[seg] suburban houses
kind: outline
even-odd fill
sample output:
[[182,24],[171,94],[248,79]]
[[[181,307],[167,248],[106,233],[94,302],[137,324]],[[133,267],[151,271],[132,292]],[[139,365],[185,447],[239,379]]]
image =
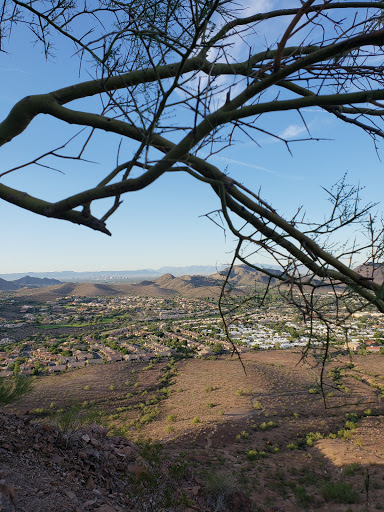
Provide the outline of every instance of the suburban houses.
[[[94,365],[121,362],[149,361],[153,359],[164,359],[177,356],[200,357],[214,357],[223,352],[233,352],[234,345],[238,351],[302,348],[308,345],[322,347],[327,335],[326,323],[313,319],[311,333],[291,305],[276,301],[261,309],[240,308],[236,317],[224,325],[215,299],[201,299],[149,297],[66,297],[43,303],[24,304],[15,298],[5,297],[0,299],[0,376],[11,376],[16,372],[22,375],[34,375],[44,373],[55,373]],[[343,327],[332,325],[332,342],[345,351],[371,353],[381,353],[384,340],[384,326],[380,316],[373,312],[357,313],[351,315]]]

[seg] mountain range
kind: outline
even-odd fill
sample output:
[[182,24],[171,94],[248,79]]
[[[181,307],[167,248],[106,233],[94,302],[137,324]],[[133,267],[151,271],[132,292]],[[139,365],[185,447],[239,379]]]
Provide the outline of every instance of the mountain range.
[[[62,282],[89,282],[122,281],[126,280],[130,281],[146,279],[154,279],[168,273],[176,276],[189,275],[208,275],[224,269],[225,265],[211,266],[194,265],[196,266],[173,267],[175,266],[164,266],[158,269],[150,269],[128,270],[118,271],[114,270],[92,271],[86,271],[82,272],[70,271],[46,272],[28,272],[28,276],[36,278],[45,278],[47,277],[59,280]],[[16,273],[0,274],[0,278],[8,280],[16,280],[25,276],[25,273]]]
[[[207,275],[188,275],[176,276],[168,272],[153,280],[146,279],[138,283],[118,283],[114,284],[98,283],[65,283],[57,282],[48,284],[48,279],[31,278],[14,281],[0,281],[0,290],[4,283],[10,284],[24,282],[30,283],[29,288],[13,288],[18,296],[33,297],[39,300],[53,300],[57,298],[71,295],[92,297],[101,296],[122,296],[126,295],[137,296],[152,296],[171,297],[179,295],[192,298],[207,297],[218,297],[221,291],[221,287],[226,275],[225,271]],[[255,283],[265,284],[269,280],[264,274],[245,265],[238,265],[233,268],[230,278],[230,283],[234,294],[243,294],[248,289],[255,286]],[[31,282],[35,283],[41,281],[41,287],[32,289]]]
[[[180,295],[188,298],[211,297],[218,297],[221,292],[222,285],[226,275],[226,270],[216,272],[210,275],[186,275],[176,276],[169,272],[153,279],[147,278],[139,282],[98,283],[94,282],[63,282],[53,279],[27,276],[13,281],[6,281],[0,278],[0,290],[7,291],[14,291],[17,296],[32,297],[38,300],[54,300],[59,297],[72,296],[85,296],[89,297],[104,296],[137,296],[172,297]],[[265,286],[270,279],[265,274],[246,265],[235,265],[232,269],[230,274],[229,283],[234,294],[243,294],[259,285]],[[373,276],[375,282],[382,283],[384,280],[384,276],[381,268],[376,268],[361,266],[354,270],[369,278]],[[272,268],[268,271],[276,276],[280,274],[278,270]],[[272,277],[270,285],[274,285],[276,280]]]
[[0,278],[0,291],[12,291],[17,290],[23,288],[39,288],[49,286],[63,284],[59,280],[47,278],[38,278],[29,276],[25,276],[15,280],[10,281]]

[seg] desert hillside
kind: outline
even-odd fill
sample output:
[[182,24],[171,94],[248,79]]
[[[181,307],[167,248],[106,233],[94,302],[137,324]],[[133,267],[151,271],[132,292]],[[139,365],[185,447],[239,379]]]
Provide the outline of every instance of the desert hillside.
[[[104,365],[37,379],[31,392],[0,415],[0,461],[2,510],[32,512],[80,511],[117,512],[135,511],[202,512],[269,512],[284,511],[357,512],[380,509],[384,500],[384,463],[383,412],[380,387],[384,377],[384,358],[379,355],[346,357],[334,353],[325,373],[326,406],[315,380],[321,370],[312,359],[298,365],[300,353],[292,351],[263,351],[243,354],[244,369],[238,359],[224,356],[214,360],[191,359],[173,363],[121,363]],[[69,416],[77,403],[77,415]],[[151,438],[151,443],[141,441]]]

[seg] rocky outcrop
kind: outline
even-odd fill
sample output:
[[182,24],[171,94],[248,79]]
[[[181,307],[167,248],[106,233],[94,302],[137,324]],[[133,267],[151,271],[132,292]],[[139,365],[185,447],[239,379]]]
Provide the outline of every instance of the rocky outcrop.
[[83,511],[113,512],[131,510],[130,489],[131,482],[127,475],[146,470],[148,464],[140,455],[137,446],[125,438],[107,436],[107,431],[101,427],[94,425],[70,434],[65,434],[53,425],[33,423],[29,415],[21,416],[0,413],[0,510],[5,512],[17,510],[26,512]]

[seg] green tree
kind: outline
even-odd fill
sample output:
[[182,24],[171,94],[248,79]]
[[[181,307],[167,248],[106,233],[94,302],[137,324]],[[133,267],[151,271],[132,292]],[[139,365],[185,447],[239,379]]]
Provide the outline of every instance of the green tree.
[[33,372],[31,373],[36,376],[41,374],[44,368],[40,361],[35,361],[34,366]]
[[[324,113],[367,133],[376,141],[383,137],[382,125],[384,90],[382,82],[384,31],[382,27],[384,2],[307,0],[301,4],[285,2],[283,9],[260,12],[254,6],[242,12],[238,4],[223,0],[133,0],[129,2],[95,0],[90,7],[80,2],[3,1],[0,25],[2,51],[12,51],[12,37],[23,37],[23,30],[31,30],[48,59],[63,40],[63,52],[73,45],[81,67],[91,78],[81,83],[76,76],[70,85],[45,93],[29,95],[17,102],[0,124],[0,145],[5,146],[18,136],[28,136],[32,121],[41,115],[84,128],[81,151],[71,150],[72,138],[59,148],[49,149],[41,155],[26,157],[24,168],[34,164],[51,166],[56,159],[58,169],[64,158],[92,160],[90,139],[97,132],[106,132],[129,143],[131,156],[108,170],[98,184],[59,200],[45,200],[0,183],[0,198],[34,213],[83,225],[109,235],[107,220],[118,210],[123,195],[144,189],[167,173],[182,172],[211,187],[217,198],[216,212],[239,241],[235,256],[244,263],[252,263],[246,254],[265,253],[277,259],[283,271],[278,275],[257,268],[272,278],[317,289],[325,283],[344,283],[364,300],[384,311],[384,289],[370,278],[364,279],[346,263],[345,258],[353,254],[363,254],[368,245],[371,264],[382,253],[381,223],[376,226],[371,204],[360,205],[360,190],[341,179],[328,193],[331,208],[327,217],[313,222],[296,215],[286,219],[257,191],[253,191],[211,161],[209,157],[245,135],[252,142],[259,133],[280,139],[290,151],[292,141],[280,135],[281,127],[269,128],[263,119],[272,119],[275,112],[295,112],[302,116],[308,107],[321,109]],[[368,240],[361,248],[354,241],[349,248],[340,244],[339,230],[357,223],[367,228]],[[265,36],[278,20],[278,36],[266,47]],[[94,205],[108,197],[112,203],[102,212]],[[100,111],[91,98],[101,97]],[[3,170],[1,177],[17,169]],[[208,216],[217,222],[214,212]]]
[[13,372],[15,377],[17,377],[19,375],[20,371],[20,365],[19,361],[16,361],[14,365]]
[[223,352],[223,345],[221,343],[217,342],[213,345],[212,350],[212,352],[218,355],[222,354]]

